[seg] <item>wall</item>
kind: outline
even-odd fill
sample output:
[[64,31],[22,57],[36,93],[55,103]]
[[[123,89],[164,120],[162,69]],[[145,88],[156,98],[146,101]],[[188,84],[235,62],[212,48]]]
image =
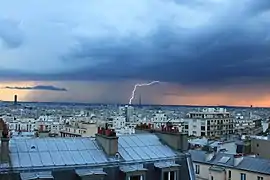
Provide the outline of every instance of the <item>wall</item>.
[[104,180],[115,180],[115,179],[119,180],[117,179],[121,180],[119,167],[113,167],[109,168],[105,168],[104,171],[105,172],[107,173],[107,176],[105,176]]
[[209,180],[211,180],[211,175],[213,178],[213,180],[227,180],[226,177],[225,171],[220,171],[222,172],[210,170],[209,175]]
[[144,167],[149,170],[146,172],[146,180],[150,179],[151,180],[151,179],[156,180],[160,180],[161,176],[161,172],[162,173],[160,169],[156,168],[155,167],[153,163],[149,164],[144,165]]
[[[205,123],[206,123],[206,120],[202,119],[184,119],[185,125],[188,125],[188,129],[185,129],[185,130],[188,134],[189,136],[193,136],[191,135],[199,137],[201,136],[201,126],[205,126],[205,127],[207,130],[207,127]],[[205,133],[206,131],[205,129]]]
[[53,180],[78,180],[78,177],[75,173],[75,171],[53,171],[52,173],[55,179]]
[[195,165],[199,165],[200,167],[200,174],[196,174],[196,179],[200,180],[203,179],[210,179],[210,175],[212,173],[215,179],[213,180],[230,180],[228,179],[229,169],[231,172],[231,180],[240,180],[241,174],[241,173],[245,173],[246,175],[246,180],[257,180],[257,178],[258,176],[263,177],[263,180],[270,180],[270,175],[262,175],[262,174],[245,171],[237,170],[239,169],[226,168],[226,178],[224,179],[222,174],[215,173],[214,171],[210,171],[212,172],[210,173],[209,169],[211,166],[212,165],[209,165],[193,162],[194,166],[194,170],[196,170],[195,167]]
[[257,180],[258,175],[259,176],[263,177],[263,180],[270,180],[270,175],[267,176],[267,175],[258,174],[256,173],[243,171],[235,169],[226,169],[227,175],[228,173],[228,171],[231,170],[231,174],[232,176],[231,180],[235,180],[239,179],[240,180],[241,176],[241,173],[245,173],[246,175],[246,180]]
[[251,152],[256,154],[260,157],[265,158],[270,158],[270,152],[269,154],[270,144],[270,140],[256,139],[251,139]]
[[197,178],[197,177],[205,179],[208,179],[209,177],[209,170],[210,166],[208,165],[206,165],[198,163],[193,162],[194,168],[195,171],[196,169],[196,165],[199,165],[200,169],[199,174],[196,174],[195,172],[196,180]]

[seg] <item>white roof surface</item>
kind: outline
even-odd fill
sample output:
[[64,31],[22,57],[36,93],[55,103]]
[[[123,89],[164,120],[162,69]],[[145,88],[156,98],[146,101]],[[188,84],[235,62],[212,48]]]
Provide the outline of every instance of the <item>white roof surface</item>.
[[[94,138],[75,137],[77,138],[44,138],[22,139],[10,139],[10,157],[13,168],[30,168],[66,166],[74,166],[78,165],[93,166],[103,165],[114,161],[114,162],[118,161],[107,157]],[[176,157],[175,152],[159,141],[158,137],[153,134],[135,134],[133,135],[123,135],[119,137],[118,148],[119,153],[125,162],[135,162],[156,161],[164,159],[170,159]]]

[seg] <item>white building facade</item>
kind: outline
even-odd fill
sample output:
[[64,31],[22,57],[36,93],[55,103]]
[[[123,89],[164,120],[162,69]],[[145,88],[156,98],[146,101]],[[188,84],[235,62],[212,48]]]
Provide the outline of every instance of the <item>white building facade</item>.
[[200,111],[188,113],[186,118],[183,119],[183,131],[189,135],[190,136],[205,137],[203,136],[209,137],[216,136],[218,137],[226,135],[233,134],[234,132],[234,120],[230,113],[225,110],[227,109],[221,108],[205,108]]

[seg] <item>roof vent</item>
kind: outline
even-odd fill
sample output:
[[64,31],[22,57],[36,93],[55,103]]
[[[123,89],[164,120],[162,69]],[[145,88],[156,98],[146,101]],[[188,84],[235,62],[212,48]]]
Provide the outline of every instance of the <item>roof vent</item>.
[[119,153],[117,152],[115,155],[116,160],[117,159],[121,159],[119,158],[121,157]]

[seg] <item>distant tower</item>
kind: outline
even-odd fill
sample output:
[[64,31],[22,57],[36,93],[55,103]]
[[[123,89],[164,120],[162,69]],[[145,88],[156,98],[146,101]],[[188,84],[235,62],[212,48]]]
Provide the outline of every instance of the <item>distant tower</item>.
[[129,122],[129,120],[128,107],[130,106],[126,105],[125,108],[125,116],[126,122]]
[[17,105],[17,101],[18,99],[17,95],[14,95],[14,105]]
[[130,122],[132,116],[134,112],[134,108],[132,106],[126,105],[125,108],[125,116],[126,122]]

